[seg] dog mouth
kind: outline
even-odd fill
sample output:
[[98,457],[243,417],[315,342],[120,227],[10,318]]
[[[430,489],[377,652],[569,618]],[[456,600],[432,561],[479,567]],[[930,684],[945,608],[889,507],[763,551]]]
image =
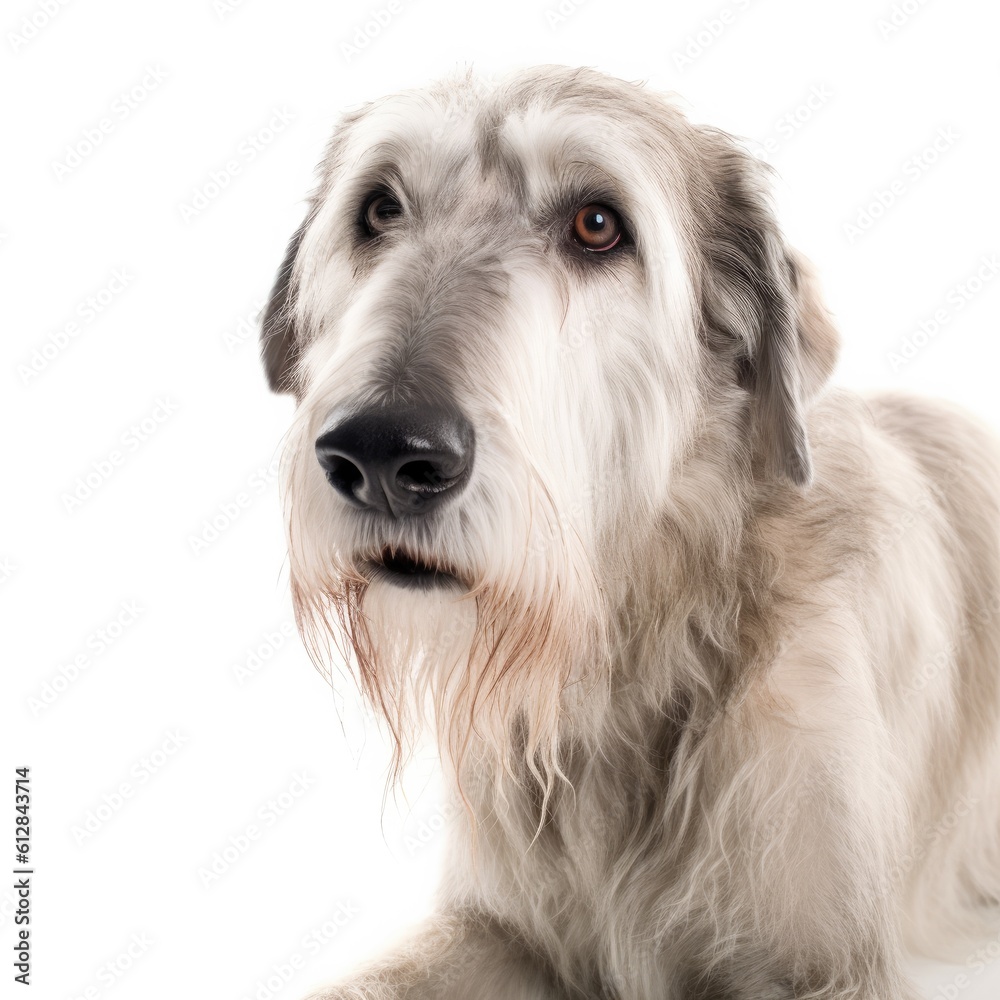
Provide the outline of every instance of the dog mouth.
[[376,555],[366,560],[372,574],[372,579],[384,580],[397,586],[424,589],[462,584],[460,579],[452,567],[402,548],[395,548],[386,546]]

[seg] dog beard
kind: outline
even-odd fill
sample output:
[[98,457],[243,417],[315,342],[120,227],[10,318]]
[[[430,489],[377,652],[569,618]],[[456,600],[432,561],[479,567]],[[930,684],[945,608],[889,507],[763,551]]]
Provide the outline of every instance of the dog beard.
[[[394,747],[391,777],[398,778],[425,726],[433,727],[443,757],[461,783],[464,762],[490,763],[502,795],[502,780],[530,772],[548,794],[559,774],[558,758],[561,706],[565,692],[575,683],[594,685],[593,664],[609,662],[600,651],[606,641],[600,628],[599,590],[585,585],[588,576],[565,562],[555,578],[541,556],[527,557],[513,580],[458,580],[450,575],[416,584],[352,561],[325,575],[316,575],[317,565],[301,566],[292,553],[292,588],[297,620],[313,662],[327,678],[334,660],[348,662],[364,696],[388,726]],[[522,738],[510,739],[515,724]]]

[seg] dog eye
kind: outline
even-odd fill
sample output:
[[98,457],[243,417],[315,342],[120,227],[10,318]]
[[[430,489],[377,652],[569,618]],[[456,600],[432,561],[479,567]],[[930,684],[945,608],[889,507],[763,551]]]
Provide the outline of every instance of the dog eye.
[[364,224],[370,234],[377,235],[385,231],[402,215],[402,207],[397,199],[391,195],[381,191],[370,196],[366,202],[363,213]]
[[573,235],[587,250],[599,252],[609,250],[620,241],[623,229],[621,219],[614,210],[599,204],[589,204],[577,211],[573,224]]

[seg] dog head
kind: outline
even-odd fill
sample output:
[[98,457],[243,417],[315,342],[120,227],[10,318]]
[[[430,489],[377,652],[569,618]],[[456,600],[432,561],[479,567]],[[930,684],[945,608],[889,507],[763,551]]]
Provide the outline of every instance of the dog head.
[[835,340],[804,266],[783,244],[766,197],[761,166],[722,133],[692,126],[664,98],[592,71],[544,68],[491,84],[466,76],[427,90],[388,97],[344,118],[329,147],[305,221],[291,240],[263,319],[262,352],[271,387],[295,395],[298,406],[285,457],[293,596],[301,625],[316,658],[323,659],[328,635],[346,635],[365,690],[402,738],[419,710],[431,700],[444,745],[459,758],[472,739],[502,748],[513,718],[520,718],[530,755],[551,748],[568,687],[610,662],[624,619],[640,605],[637,581],[661,555],[669,513],[686,505],[689,529],[721,537],[724,516],[738,516],[740,484],[774,480],[807,489],[811,473],[804,409],[833,367]]

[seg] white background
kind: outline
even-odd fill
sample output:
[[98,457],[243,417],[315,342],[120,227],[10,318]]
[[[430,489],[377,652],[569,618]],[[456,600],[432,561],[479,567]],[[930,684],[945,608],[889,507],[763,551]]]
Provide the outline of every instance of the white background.
[[[348,698],[343,732],[331,693],[288,632],[290,614],[280,512],[272,467],[292,403],[268,394],[257,360],[254,324],[337,113],[395,88],[420,85],[467,62],[488,71],[544,62],[587,64],[681,94],[693,118],[771,145],[781,216],[790,240],[815,260],[844,337],[841,383],[903,387],[955,397],[1000,426],[997,280],[957,292],[1000,247],[1000,201],[996,195],[998,7],[984,0],[909,0],[892,26],[893,0],[818,4],[792,0],[675,4],[588,0],[558,21],[555,0],[479,5],[451,0],[405,0],[362,50],[345,50],[382,0],[133,3],[71,1],[46,22],[42,4],[8,3],[2,16],[0,90],[5,100],[0,254],[6,315],[0,397],[3,433],[0,612],[5,626],[2,868],[12,867],[13,766],[33,767],[34,995],[45,998],[292,998],[342,972],[428,909],[440,859],[440,797],[428,763],[409,780],[409,797],[382,802],[385,743]],[[923,996],[994,1000],[1000,990],[1000,960],[980,973],[968,967],[920,966]],[[207,885],[199,874],[253,823],[261,834],[223,875]],[[4,876],[0,893],[4,990],[11,977],[12,898]],[[941,308],[940,330],[900,365],[890,358]],[[845,228],[888,190],[895,200],[857,235]],[[92,473],[99,484],[83,502],[70,503],[78,479]],[[214,517],[223,525],[209,545],[194,544]],[[272,824],[267,803],[283,795],[285,810]],[[88,137],[104,118],[104,135],[86,156]],[[116,450],[123,460],[104,476],[99,469]],[[230,176],[221,192],[210,186],[220,170]],[[78,655],[87,665],[63,681]]]

